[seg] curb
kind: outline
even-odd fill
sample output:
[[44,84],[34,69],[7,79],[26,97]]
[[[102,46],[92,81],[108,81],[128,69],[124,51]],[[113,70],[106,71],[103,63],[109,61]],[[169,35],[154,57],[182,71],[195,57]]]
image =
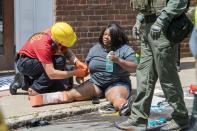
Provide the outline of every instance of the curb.
[[45,112],[37,112],[29,115],[16,117],[9,118],[5,119],[5,120],[8,125],[9,129],[15,129],[24,127],[28,127],[32,122],[33,121],[50,121],[59,119],[83,114],[97,111],[100,107],[106,106],[109,102],[108,103],[105,99],[101,99],[100,102],[100,104],[86,104],[78,106],[76,106],[65,108],[60,109],[52,110]]

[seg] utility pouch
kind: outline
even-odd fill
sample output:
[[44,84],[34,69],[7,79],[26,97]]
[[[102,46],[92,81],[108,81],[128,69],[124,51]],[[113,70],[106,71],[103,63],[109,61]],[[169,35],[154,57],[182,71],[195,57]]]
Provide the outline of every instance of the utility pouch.
[[192,30],[194,25],[193,24],[189,18],[187,17],[185,13],[182,14],[182,15],[178,17],[173,19],[169,25],[166,31],[166,36],[169,41],[173,43],[179,43],[183,41],[185,37],[186,38],[188,35],[189,34],[190,34]]
[[148,13],[157,13],[159,10],[159,13],[161,9],[166,6],[166,0],[130,0],[130,5],[132,5],[134,10],[136,10]]

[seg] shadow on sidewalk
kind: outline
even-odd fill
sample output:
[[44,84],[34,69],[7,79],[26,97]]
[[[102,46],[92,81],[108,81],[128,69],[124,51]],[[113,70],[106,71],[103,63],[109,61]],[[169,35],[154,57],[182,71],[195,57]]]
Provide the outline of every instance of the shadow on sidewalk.
[[28,93],[26,92],[17,92],[16,96],[17,95],[28,95]]

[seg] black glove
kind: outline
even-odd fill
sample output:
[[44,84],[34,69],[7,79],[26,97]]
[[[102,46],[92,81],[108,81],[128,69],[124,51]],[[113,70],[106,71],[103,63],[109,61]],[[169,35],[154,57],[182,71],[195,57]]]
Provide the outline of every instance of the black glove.
[[153,40],[156,40],[160,37],[161,33],[162,30],[166,30],[169,24],[170,19],[166,11],[162,11],[155,22],[151,27],[150,30],[150,34]]

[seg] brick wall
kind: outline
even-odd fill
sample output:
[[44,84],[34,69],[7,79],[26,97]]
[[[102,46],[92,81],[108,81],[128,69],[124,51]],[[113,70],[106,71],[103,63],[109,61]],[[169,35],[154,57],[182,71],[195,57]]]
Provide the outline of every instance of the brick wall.
[[[131,37],[131,30],[133,25],[135,21],[136,12],[132,11],[132,9],[129,4],[130,0],[56,0],[56,6],[55,10],[56,10],[55,20],[58,21],[66,21],[72,25],[77,34],[78,38],[76,45],[72,48],[79,58],[84,61],[85,57],[86,57],[89,50],[94,44],[94,43],[98,41],[98,38],[102,29],[111,22],[114,21],[120,24],[125,30],[130,40],[131,45],[136,51],[138,48],[138,42]],[[186,41],[182,44],[181,48],[182,54],[189,55],[190,55],[188,48],[187,41]],[[197,3],[196,0],[192,0],[193,5]]]

